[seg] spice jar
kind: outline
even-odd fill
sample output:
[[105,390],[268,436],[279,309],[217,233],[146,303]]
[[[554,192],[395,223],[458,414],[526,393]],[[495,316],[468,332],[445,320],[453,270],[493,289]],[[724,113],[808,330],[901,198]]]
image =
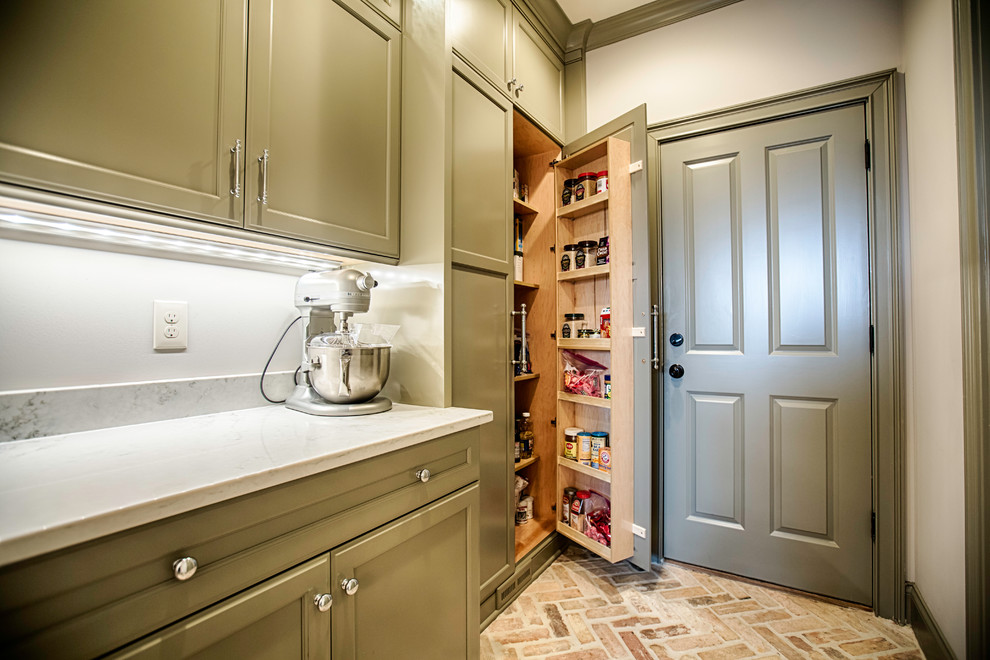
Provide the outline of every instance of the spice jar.
[[570,513],[571,503],[576,495],[577,489],[573,487],[567,487],[563,489],[561,512],[561,522],[568,525],[570,521]]
[[596,189],[596,193],[600,193],[608,191],[608,170],[604,170],[597,173]]
[[588,263],[589,259],[595,259],[598,245],[597,241],[589,240],[586,241],[580,241],[578,244],[578,249],[575,255],[575,268],[578,269],[584,268]]
[[590,466],[591,460],[591,448],[592,434],[588,432],[582,432],[577,434],[578,444],[578,461],[580,464]]
[[576,427],[567,427],[564,432],[565,437],[564,446],[564,457],[576,461],[578,457],[577,449],[578,445],[577,435],[583,431],[583,429]]
[[574,189],[577,183],[577,179],[566,179],[564,182],[564,186],[561,197],[561,201],[563,206],[569,205],[573,199]]
[[594,194],[596,189],[597,175],[592,172],[584,172],[579,175],[574,186],[573,197],[575,201],[580,201]]
[[584,324],[584,313],[568,313],[563,315],[565,320],[562,326],[561,331],[561,337],[565,339],[572,337],[572,328],[574,331],[575,336],[579,331],[578,324],[583,328]]
[[563,252],[560,263],[562,272],[569,271],[574,260],[578,246],[575,244],[566,244],[563,248]]

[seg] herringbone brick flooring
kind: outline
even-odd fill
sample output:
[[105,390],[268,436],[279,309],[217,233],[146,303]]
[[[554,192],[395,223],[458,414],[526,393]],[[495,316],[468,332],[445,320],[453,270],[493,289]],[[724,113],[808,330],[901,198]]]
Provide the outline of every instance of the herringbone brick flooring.
[[484,631],[481,640],[481,660],[536,658],[555,660],[659,659],[722,660],[745,658],[774,658],[832,660],[878,658],[900,660],[924,658],[911,629],[874,616],[866,610],[837,605],[789,592],[709,574],[669,563],[659,572],[638,570],[625,562],[612,565],[578,546],[572,546]]

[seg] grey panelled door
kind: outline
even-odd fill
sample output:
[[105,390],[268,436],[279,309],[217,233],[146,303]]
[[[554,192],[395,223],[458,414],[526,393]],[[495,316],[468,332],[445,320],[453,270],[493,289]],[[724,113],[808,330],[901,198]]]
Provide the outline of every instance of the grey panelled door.
[[661,153],[665,328],[664,421],[664,553],[666,557],[861,603],[872,603],[870,306],[864,107],[855,106],[663,144]]
[[60,0],[4,0],[0,10],[0,181],[240,226],[244,204],[233,195],[235,159],[231,149],[244,140],[245,87],[246,1],[175,0],[168,2],[133,2],[129,0],[93,0],[83,3]]
[[400,59],[400,31],[360,0],[270,0],[250,3],[248,78],[246,189],[248,202],[246,225],[252,228],[388,256],[398,255]]

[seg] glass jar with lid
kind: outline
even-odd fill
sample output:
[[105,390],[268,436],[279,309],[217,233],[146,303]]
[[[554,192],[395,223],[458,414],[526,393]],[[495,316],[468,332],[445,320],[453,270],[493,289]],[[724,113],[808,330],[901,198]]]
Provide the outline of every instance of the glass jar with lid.
[[570,270],[575,261],[574,261],[578,247],[578,244],[567,244],[563,246],[563,252],[560,263],[562,273]]
[[593,240],[588,240],[584,241],[579,241],[574,261],[576,270],[584,268],[589,264],[594,265],[597,253],[598,242]]
[[566,313],[564,316],[564,321],[561,328],[561,338],[568,339],[573,336],[577,336],[584,330],[586,325],[584,313]]

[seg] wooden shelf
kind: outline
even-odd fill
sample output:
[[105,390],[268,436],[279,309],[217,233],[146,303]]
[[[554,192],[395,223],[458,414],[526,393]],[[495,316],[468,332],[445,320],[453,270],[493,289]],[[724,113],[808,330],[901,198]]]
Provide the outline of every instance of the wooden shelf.
[[558,400],[565,401],[592,406],[604,408],[611,408],[611,399],[607,399],[574,394],[558,391]]
[[515,214],[524,215],[536,214],[540,212],[535,208],[527,203],[520,200],[514,197],[513,199],[514,211]]
[[580,269],[576,269],[558,273],[557,278],[558,282],[578,281],[601,276],[608,276],[610,273],[610,266],[607,264],[599,266],[592,266]]
[[582,168],[587,164],[602,158],[608,154],[608,149],[605,141],[600,141],[585,148],[561,160],[556,166],[560,168],[572,170]]
[[557,339],[557,347],[561,349],[580,350],[605,351],[611,350],[611,338],[594,338],[576,339],[572,338],[570,339]]
[[562,456],[558,456],[557,461],[558,465],[567,469],[582,473],[590,477],[607,483],[611,483],[611,476],[610,472],[599,470]]
[[541,376],[539,373],[532,373],[528,374],[524,374],[513,377],[514,382],[522,382],[537,379]]
[[[557,531],[573,541],[597,554],[610,562],[612,561],[612,553],[610,548],[601,544],[563,523],[558,521],[556,526]],[[615,530],[613,525],[613,539]]]
[[527,282],[516,280],[512,283],[517,287],[531,289],[536,290],[540,288],[540,285],[536,283]]
[[515,467],[514,469],[516,472],[533,464],[539,460],[539,456],[535,454],[529,458],[520,460],[518,463],[515,463]]
[[554,528],[555,519],[543,521],[535,518],[524,524],[515,526],[515,560],[518,562],[552,532]]
[[582,200],[574,202],[566,206],[559,208],[556,213],[558,219],[574,219],[603,210],[607,206],[609,198],[609,191],[595,194]]

